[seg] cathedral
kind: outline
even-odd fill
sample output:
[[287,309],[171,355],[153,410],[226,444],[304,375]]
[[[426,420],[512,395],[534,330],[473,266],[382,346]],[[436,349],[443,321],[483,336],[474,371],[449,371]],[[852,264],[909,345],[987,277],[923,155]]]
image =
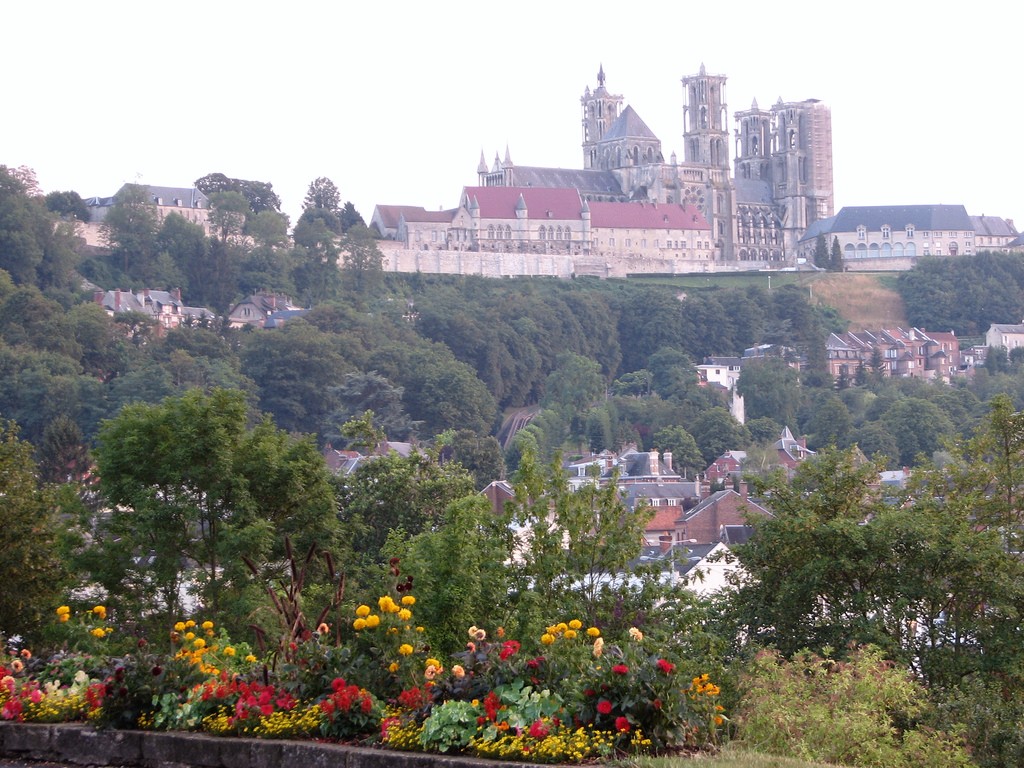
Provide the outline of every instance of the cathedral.
[[[482,155],[478,171],[479,187],[574,188],[585,201],[626,202],[681,205],[698,209],[711,229],[711,262],[727,267],[731,264],[744,269],[777,268],[796,264],[797,242],[812,223],[834,215],[831,121],[829,107],[814,99],[797,102],[778,102],[769,109],[761,109],[755,100],[749,109],[734,113],[734,135],[729,135],[725,76],[708,74],[702,64],[697,74],[682,77],[684,157],[681,162],[673,152],[666,162],[660,141],[630,104],[623,107],[624,97],[608,90],[602,64],[593,90],[588,86],[581,97],[583,169],[562,169],[514,165],[507,150],[503,161],[497,156],[489,169]],[[730,163],[730,144],[735,147],[735,162]]]

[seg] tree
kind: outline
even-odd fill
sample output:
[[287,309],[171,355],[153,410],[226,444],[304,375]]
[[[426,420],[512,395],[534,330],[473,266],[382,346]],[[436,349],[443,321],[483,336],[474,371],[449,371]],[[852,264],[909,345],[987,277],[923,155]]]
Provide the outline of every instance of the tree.
[[474,493],[473,481],[468,472],[456,462],[441,464],[434,457],[418,452],[405,456],[392,452],[382,456],[377,456],[360,464],[338,489],[339,515],[353,550],[366,564],[381,563],[388,559],[382,551],[391,531],[400,531],[406,536],[413,536],[432,528],[441,521],[445,510],[450,504]]
[[743,628],[743,642],[762,647],[774,646],[787,656],[805,648],[820,653],[827,648],[839,650],[870,642],[881,647],[889,658],[914,667],[934,684],[950,684],[968,671],[989,665],[986,654],[998,652],[998,645],[985,646],[1001,615],[1020,599],[1017,577],[1021,563],[1000,551],[998,538],[977,529],[970,512],[970,498],[949,498],[950,478],[945,473],[929,475],[928,487],[897,504],[887,504],[877,483],[878,466],[860,461],[855,453],[826,451],[800,465],[791,483],[778,479],[758,489],[771,499],[772,516],[755,520],[756,534],[736,552],[745,573],[733,603],[735,629]]
[[90,211],[84,201],[78,193],[73,191],[55,191],[47,194],[45,200],[47,209],[65,219],[72,219],[86,223],[90,221]]
[[825,233],[819,233],[816,239],[813,259],[814,265],[820,269],[829,269],[830,265],[828,243]]
[[505,475],[505,463],[502,449],[496,438],[490,435],[482,436],[470,430],[457,430],[451,437],[449,444],[441,454],[442,460],[450,455],[451,460],[456,461],[472,475],[476,489],[481,490],[495,480],[503,479]]
[[44,482],[56,484],[82,481],[89,469],[90,459],[82,432],[77,423],[66,414],[61,414],[52,420],[45,428],[37,453],[39,473]]
[[341,213],[341,195],[336,185],[328,177],[318,177],[311,182],[303,202],[303,210],[318,209],[337,215]]
[[838,237],[834,237],[832,243],[828,270],[835,272],[840,272],[844,271],[844,262],[841,248],[839,242]]
[[348,233],[354,226],[366,227],[365,222],[362,216],[358,212],[351,201],[347,201],[339,214],[340,223],[343,233]]
[[272,183],[230,178],[221,173],[211,173],[195,181],[195,187],[208,196],[222,192],[233,192],[242,194],[246,198],[248,211],[254,216],[266,211],[280,212],[281,202],[279,197],[273,190]]
[[749,431],[741,424],[724,407],[714,407],[701,414],[693,423],[690,431],[700,450],[704,465],[708,465],[727,450],[741,450],[747,447],[751,440]]
[[403,388],[394,384],[376,371],[347,373],[342,384],[332,389],[331,395],[340,405],[328,418],[324,427],[324,436],[328,441],[341,437],[340,427],[368,411],[372,411],[374,424],[388,439],[402,441],[410,440],[415,434],[420,424],[410,419],[403,405]]
[[383,256],[370,229],[361,224],[357,224],[348,228],[340,246],[343,279],[349,290],[358,295],[365,296],[380,285],[383,272]]
[[152,201],[147,187],[135,184],[125,184],[116,196],[114,204],[107,213],[100,226],[102,236],[116,262],[120,262],[122,272],[127,278],[146,283],[151,279],[157,251],[156,239],[159,226],[157,207]]
[[704,460],[693,437],[681,426],[665,427],[654,434],[654,443],[656,447],[665,452],[671,452],[674,469],[681,474],[697,473],[703,471],[707,464]]
[[192,591],[206,612],[238,629],[246,623],[247,576],[243,558],[265,566],[284,555],[280,537],[288,534],[302,552],[315,542],[326,547],[334,538],[333,497],[325,464],[312,441],[290,438],[265,418],[250,429],[244,393],[217,389],[208,395],[194,390],[156,405],[130,404],[101,428],[97,450],[101,492],[113,511],[102,533],[102,562],[96,575],[117,599],[156,611],[166,626],[182,613],[181,595]]
[[765,358],[759,361],[746,363],[737,384],[737,392],[744,397],[745,412],[752,418],[769,417],[785,425],[795,424],[801,396],[798,373],[780,358]]
[[[515,498],[505,505],[517,527],[524,531],[517,544],[517,551],[511,559],[514,596],[522,625],[542,621],[554,604],[589,624],[622,613],[621,609],[629,604],[629,594],[636,589],[629,577],[636,571],[629,564],[638,556],[645,528],[653,513],[651,508],[641,505],[632,511],[622,504],[616,481],[603,486],[588,483],[575,491],[571,490],[559,462],[554,463],[545,471],[538,466],[534,455],[527,453],[520,464],[515,483]],[[627,613],[620,619],[628,623],[635,618]]]
[[32,459],[32,446],[19,439],[17,424],[10,421],[0,421],[0,476],[3,480],[0,495],[0,579],[7,586],[0,590],[0,639],[6,640],[20,634],[28,644],[39,637],[41,629],[62,597],[62,591],[67,583],[67,573],[56,546],[58,524],[52,501],[36,482],[37,469]]

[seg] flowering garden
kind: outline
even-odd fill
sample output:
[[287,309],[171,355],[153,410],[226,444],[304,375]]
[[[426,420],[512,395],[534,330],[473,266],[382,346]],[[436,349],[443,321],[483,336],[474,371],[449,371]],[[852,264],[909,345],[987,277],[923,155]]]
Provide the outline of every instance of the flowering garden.
[[282,603],[283,616],[294,619],[275,645],[260,631],[261,652],[231,638],[211,621],[180,620],[170,627],[166,638],[137,638],[129,652],[112,655],[119,645],[115,621],[103,604],[74,611],[67,604],[56,608],[55,619],[69,638],[57,653],[35,655],[30,648],[10,648],[0,663],[0,719],[24,722],[85,722],[103,728],[197,731],[215,735],[320,740],[409,751],[427,751],[546,763],[575,763],[617,755],[702,750],[719,744],[726,718],[720,688],[707,672],[696,671],[634,626],[615,638],[570,616],[548,626],[538,638],[513,638],[502,628],[467,627],[464,648],[448,658],[433,657],[424,628],[416,623],[416,597],[407,581],[395,593],[355,607],[345,625],[307,627],[300,613],[290,613]]

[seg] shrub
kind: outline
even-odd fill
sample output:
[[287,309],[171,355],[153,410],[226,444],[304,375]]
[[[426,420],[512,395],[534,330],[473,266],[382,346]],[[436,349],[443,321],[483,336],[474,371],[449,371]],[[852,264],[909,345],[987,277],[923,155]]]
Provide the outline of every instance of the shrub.
[[896,768],[927,765],[933,768],[964,768],[971,765],[959,735],[932,730],[920,724],[928,706],[924,689],[910,678],[907,673],[884,659],[880,649],[873,647],[855,648],[847,661],[840,662],[803,651],[787,662],[775,651],[763,651],[756,656],[744,681],[744,694],[735,717],[739,739],[753,751],[853,766]]

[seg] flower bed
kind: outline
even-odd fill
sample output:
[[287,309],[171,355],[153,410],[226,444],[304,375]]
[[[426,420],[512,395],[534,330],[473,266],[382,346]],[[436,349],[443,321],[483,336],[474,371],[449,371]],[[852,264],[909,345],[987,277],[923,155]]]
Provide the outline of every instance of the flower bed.
[[[21,723],[82,722],[103,730],[192,732],[240,740],[315,740],[319,742],[535,763],[574,763],[622,755],[705,748],[715,745],[724,717],[717,687],[707,673],[697,674],[635,627],[613,639],[575,619],[550,625],[535,641],[506,637],[503,629],[468,628],[465,649],[448,659],[434,658],[413,618],[415,599],[407,589],[379,599],[375,608],[360,604],[344,634],[324,624],[310,631],[300,623],[261,659],[217,630],[211,622],[179,621],[170,632],[171,652],[155,652],[147,641],[139,640],[133,652],[118,656],[66,651],[39,660],[26,648],[0,661],[0,719]],[[89,626],[88,637],[100,643],[110,634],[104,626]],[[106,609],[99,605],[88,613],[89,623],[106,623]],[[57,616],[66,623],[71,610],[62,605]]]

